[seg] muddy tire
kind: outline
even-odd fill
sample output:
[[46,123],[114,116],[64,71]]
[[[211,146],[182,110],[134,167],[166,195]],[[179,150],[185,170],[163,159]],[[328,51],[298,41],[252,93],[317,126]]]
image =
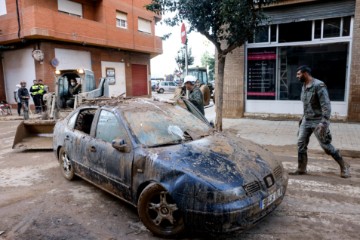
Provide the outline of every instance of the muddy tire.
[[75,175],[73,166],[71,162],[66,153],[64,148],[61,148],[59,152],[59,162],[61,171],[63,175],[66,179],[70,181],[74,179]]
[[184,232],[185,226],[182,213],[181,212],[166,190],[160,185],[155,183],[149,185],[142,191],[138,201],[138,214],[140,219],[145,226],[155,235],[163,237],[172,237],[180,234]]
[[160,94],[164,93],[164,88],[163,90],[162,88],[158,90],[158,93],[162,93]]

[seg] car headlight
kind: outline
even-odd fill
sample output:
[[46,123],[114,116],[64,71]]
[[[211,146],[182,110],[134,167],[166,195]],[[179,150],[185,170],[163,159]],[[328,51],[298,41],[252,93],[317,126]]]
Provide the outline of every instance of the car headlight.
[[235,201],[240,200],[246,198],[246,194],[242,186],[240,187],[234,188],[230,190],[222,191],[199,191],[195,196],[195,198],[201,202],[214,203],[223,203]]

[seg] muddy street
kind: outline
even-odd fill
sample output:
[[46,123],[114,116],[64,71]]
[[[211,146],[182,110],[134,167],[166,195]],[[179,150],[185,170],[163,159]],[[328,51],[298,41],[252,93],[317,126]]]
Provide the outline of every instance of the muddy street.
[[[135,208],[125,203],[80,179],[70,182],[62,176],[54,154],[50,151],[16,151],[11,149],[13,139],[18,121],[0,121],[0,133],[1,137],[0,152],[0,239],[123,239],[128,240],[143,239],[157,239],[140,222]],[[360,159],[347,158],[352,167],[352,179],[340,179],[338,165],[326,155],[312,155],[309,160],[309,168],[310,174],[305,176],[290,176],[288,189],[284,201],[277,209],[254,228],[242,233],[236,233],[225,236],[216,236],[214,239],[358,239],[358,231],[360,227]],[[288,171],[293,171],[296,167],[296,157],[293,149],[273,149]],[[189,235],[188,239],[203,237]]]

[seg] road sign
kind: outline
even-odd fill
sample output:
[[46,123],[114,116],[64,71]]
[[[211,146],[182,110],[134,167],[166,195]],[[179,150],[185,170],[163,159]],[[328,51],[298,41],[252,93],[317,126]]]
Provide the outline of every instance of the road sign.
[[184,23],[182,23],[181,30],[181,40],[182,44],[186,44],[186,37],[187,39],[186,32],[186,28]]

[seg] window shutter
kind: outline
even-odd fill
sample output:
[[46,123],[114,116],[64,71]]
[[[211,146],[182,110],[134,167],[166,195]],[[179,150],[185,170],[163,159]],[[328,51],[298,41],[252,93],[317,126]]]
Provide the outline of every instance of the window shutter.
[[355,13],[355,0],[344,0],[340,1],[319,1],[308,3],[300,4],[302,5],[296,4],[287,6],[273,7],[264,9],[264,13],[268,18],[264,24],[276,24],[296,22],[303,21],[310,21],[314,20],[332,18],[349,16],[353,16]]
[[140,18],[138,18],[138,30],[142,32],[149,33],[151,34],[151,21]]
[[58,9],[59,11],[68,13],[74,15],[82,17],[83,16],[82,11],[82,4],[75,2],[67,0],[58,0]]

